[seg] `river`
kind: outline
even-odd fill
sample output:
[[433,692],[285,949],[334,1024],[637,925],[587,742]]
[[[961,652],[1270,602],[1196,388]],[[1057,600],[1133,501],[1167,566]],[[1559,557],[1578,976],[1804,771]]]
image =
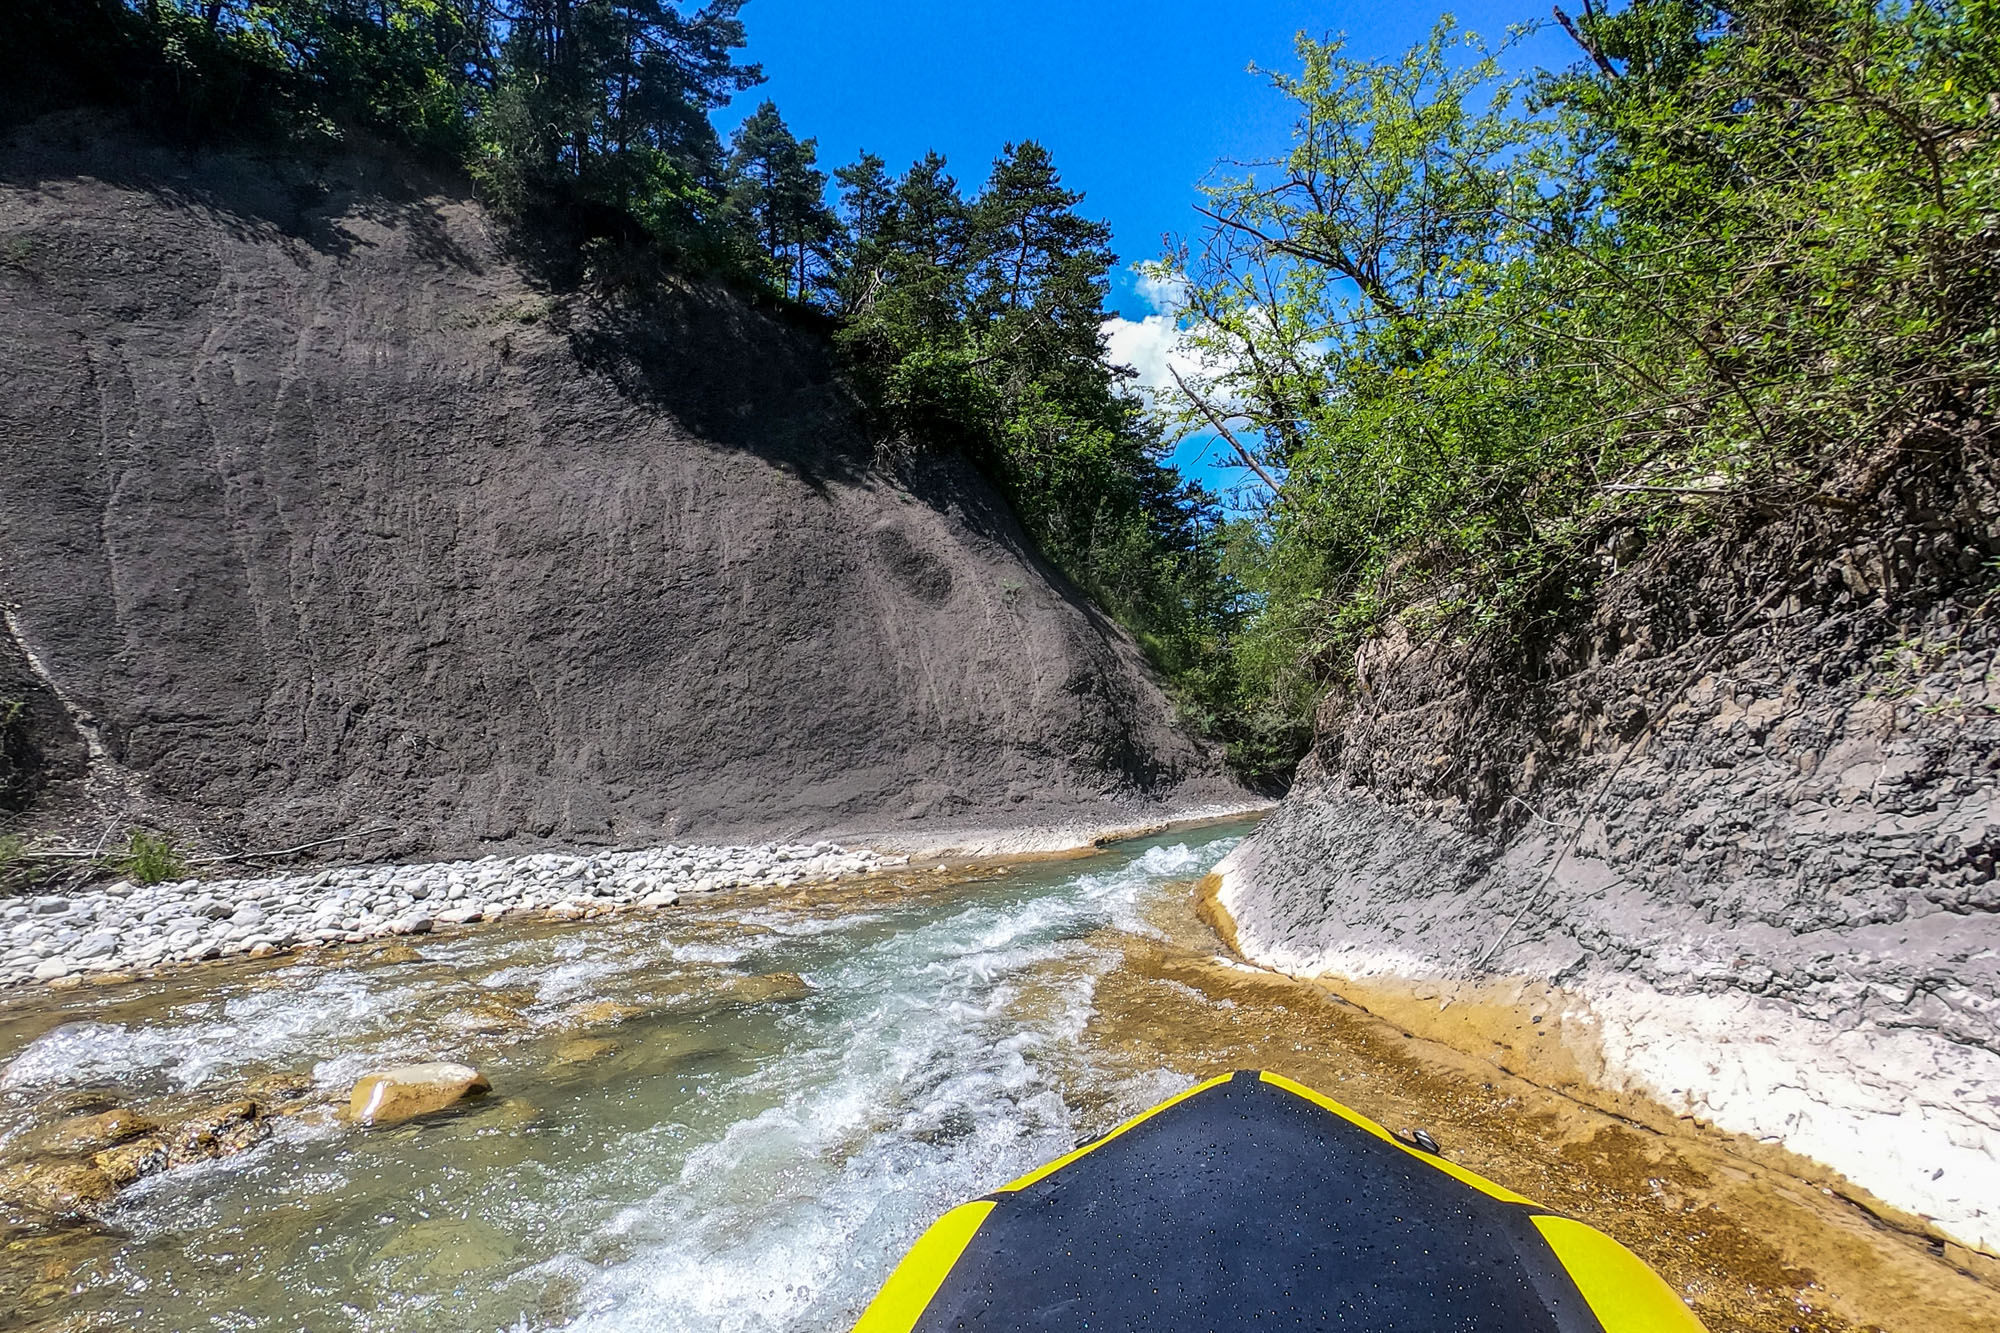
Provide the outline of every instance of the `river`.
[[1652,1135],[1401,1033],[1327,992],[1227,963],[1191,909],[1193,885],[1246,831],[1242,825],[1177,830],[1080,859],[899,874],[860,884],[716,895],[661,914],[470,928],[417,946],[220,966],[124,985],[8,999],[0,1008],[0,1151],[94,1093],[143,1108],[236,1096],[252,1078],[294,1072],[335,1097],[362,1072],[391,1063],[448,1057],[478,1065],[494,1091],[462,1113],[365,1132],[313,1111],[292,1116],[249,1152],[151,1177],[121,1194],[101,1227],[14,1235],[0,1260],[14,1327],[153,1330],[823,1330],[843,1328],[929,1220],[1212,1072],[1255,1065],[1291,1072],[1391,1125],[1429,1127],[1454,1158],[1618,1233],[1692,1297],[1713,1328],[1840,1330],[1864,1327],[1875,1303],[1923,1312],[1925,1329],[1977,1328],[1996,1308],[1982,1283],[1946,1298],[1924,1293],[1933,1258],[1902,1238],[1874,1235],[1842,1206],[1703,1139]]

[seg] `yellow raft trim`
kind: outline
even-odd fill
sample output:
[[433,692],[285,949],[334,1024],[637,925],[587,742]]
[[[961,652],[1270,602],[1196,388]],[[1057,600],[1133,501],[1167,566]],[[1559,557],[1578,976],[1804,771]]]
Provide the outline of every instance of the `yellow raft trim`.
[[1201,1083],[1124,1122],[1106,1134],[1000,1187],[999,1193],[1014,1192],[1028,1187],[1072,1163],[1156,1115],[1205,1090],[1229,1082],[1234,1074],[1224,1074]]
[[[1704,1325],[1670,1286],[1625,1246],[1585,1223],[1538,1210],[1530,1219],[1606,1333],[1707,1333]],[[997,1203],[990,1198],[962,1205],[939,1218],[909,1250],[854,1326],[853,1333],[911,1333]],[[1260,1080],[1308,1100],[1422,1162],[1499,1201],[1541,1209],[1534,1201],[1444,1159],[1408,1146],[1376,1122],[1299,1083],[1268,1071],[1259,1071]],[[1003,1186],[996,1194],[1025,1189],[1156,1115],[1201,1092],[1230,1081],[1230,1073],[1204,1082],[1124,1122],[1103,1136]]]
[[1537,1214],[1531,1219],[1607,1333],[1706,1333],[1705,1327],[1674,1291],[1652,1269],[1619,1242],[1584,1223],[1560,1216]]
[[1430,1166],[1497,1200],[1541,1208],[1535,1201],[1442,1158],[1421,1151],[1403,1142],[1379,1124],[1312,1089],[1280,1075],[1263,1070],[1260,1075],[1262,1080],[1308,1100],[1370,1133]]
[[853,1333],[910,1333],[995,1205],[988,1199],[959,1206],[939,1218],[914,1244],[863,1313]]

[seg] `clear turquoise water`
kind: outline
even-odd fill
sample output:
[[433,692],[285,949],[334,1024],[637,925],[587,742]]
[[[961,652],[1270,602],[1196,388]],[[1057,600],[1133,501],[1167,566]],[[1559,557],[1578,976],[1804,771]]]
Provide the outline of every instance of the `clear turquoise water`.
[[1098,982],[1121,963],[1124,943],[1185,912],[1188,889],[1243,832],[1225,825],[1134,842],[1086,859],[1024,867],[976,880],[703,900],[672,912],[561,926],[479,928],[421,944],[422,961],[219,970],[0,1013],[0,1145],[39,1124],[62,1092],[106,1088],[134,1101],[228,1096],[249,1077],[299,1071],[333,1094],[370,1067],[416,1059],[463,1058],[489,1073],[495,1093],[466,1113],[390,1130],[362,1131],[303,1115],[248,1154],[159,1176],[122,1196],[105,1237],[39,1314],[130,1330],[815,1330],[844,1328],[928,1221],[1186,1085],[1184,1074],[1087,1057],[1080,1042]]

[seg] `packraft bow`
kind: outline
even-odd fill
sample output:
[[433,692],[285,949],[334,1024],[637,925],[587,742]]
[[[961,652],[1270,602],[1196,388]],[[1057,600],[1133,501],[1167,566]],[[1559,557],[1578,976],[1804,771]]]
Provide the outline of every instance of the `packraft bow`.
[[1202,1083],[989,1195],[945,1214],[913,1246],[858,1322],[854,1333],[1042,1333],[1046,1331],[1339,1329],[1344,1333],[1704,1333],[1702,1324],[1656,1274],[1616,1240],[1435,1155],[1405,1144],[1368,1118],[1278,1074],[1243,1070]]

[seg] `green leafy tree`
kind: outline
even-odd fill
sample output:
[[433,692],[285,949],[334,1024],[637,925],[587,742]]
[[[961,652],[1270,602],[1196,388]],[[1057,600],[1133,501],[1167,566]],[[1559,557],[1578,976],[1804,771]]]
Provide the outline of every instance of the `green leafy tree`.
[[890,185],[879,159],[866,158],[840,172],[847,243],[840,256],[835,290],[846,320],[837,336],[855,373],[892,423],[913,440],[982,452],[996,404],[990,383],[979,374],[968,315],[967,295],[971,265],[971,211],[942,156],[931,151]]
[[245,20],[258,23],[309,94],[314,114],[331,124],[348,124],[458,157],[471,146],[471,118],[478,105],[478,90],[495,69],[488,10],[483,0],[277,0],[244,11]]
[[1336,42],[1300,41],[1299,72],[1274,78],[1299,113],[1290,152],[1209,190],[1207,233],[1165,266],[1188,291],[1183,323],[1206,363],[1170,409],[1171,428],[1222,423],[1277,483],[1249,572],[1261,601],[1235,649],[1241,672],[1284,696],[1295,679],[1341,675],[1357,640],[1393,616],[1417,634],[1522,636],[1588,592],[1606,534],[1698,522],[1711,504],[1735,497],[1769,510],[1816,502],[1839,466],[1930,414],[1983,415],[1994,350],[2000,35],[1990,0],[1935,5],[1753,0],[1732,6],[1640,0],[1619,11],[1559,16],[1579,42],[1573,69],[1513,79],[1502,57],[1445,23],[1398,61],[1355,60]]

